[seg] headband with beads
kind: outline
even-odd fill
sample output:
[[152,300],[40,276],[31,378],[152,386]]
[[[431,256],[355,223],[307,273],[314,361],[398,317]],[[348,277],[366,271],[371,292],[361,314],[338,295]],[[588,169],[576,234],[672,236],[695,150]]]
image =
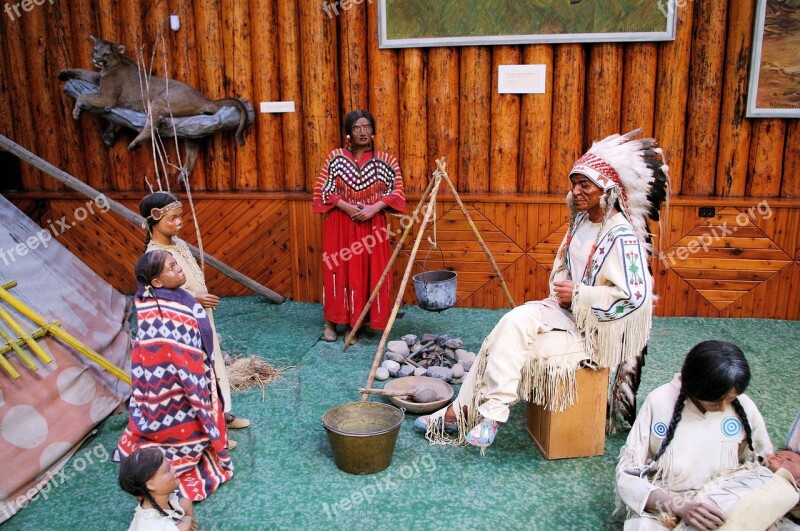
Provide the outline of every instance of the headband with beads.
[[178,208],[181,208],[182,206],[181,202],[175,201],[160,208],[155,208],[151,209],[151,214],[144,220],[142,224],[143,228],[147,229],[147,219],[152,219],[155,221],[159,221],[165,215],[169,212]]

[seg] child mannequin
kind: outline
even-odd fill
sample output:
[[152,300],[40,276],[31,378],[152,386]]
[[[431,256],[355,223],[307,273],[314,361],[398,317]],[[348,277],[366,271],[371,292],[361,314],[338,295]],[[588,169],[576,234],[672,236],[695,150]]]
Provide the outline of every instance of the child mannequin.
[[186,498],[179,498],[175,492],[178,487],[178,481],[169,463],[158,448],[151,447],[139,450],[130,455],[121,465],[119,475],[119,483],[122,490],[139,498],[140,502],[137,506],[129,531],[196,531],[198,522],[193,518],[193,509],[192,502]]
[[[800,497],[798,490],[800,483],[800,454],[787,450],[782,450],[765,458],[765,466],[756,465],[729,472],[707,486],[698,493],[697,499],[721,510],[725,515],[725,523],[717,530],[755,531],[779,529],[781,530],[800,529],[784,516],[797,504]],[[675,531],[695,531],[697,528],[680,523]]]
[[[181,204],[175,195],[167,192],[155,192],[145,197],[140,204],[140,213],[145,219],[144,227],[147,231],[145,242],[145,253],[157,249],[163,249],[170,252],[186,274],[186,282],[182,288],[196,298],[206,310],[214,332],[214,365],[223,399],[228,428],[234,429],[247,428],[251,422],[244,418],[234,416],[231,412],[231,401],[230,386],[214,323],[213,312],[219,302],[219,297],[208,293],[203,272],[194,258],[187,244],[177,237],[183,225],[183,212]],[[229,438],[229,449],[236,448],[237,442]]]
[[137,322],[137,329],[131,354],[131,395],[128,405],[129,419],[111,459],[117,462],[123,461],[138,450],[155,447],[162,452],[177,476],[181,495],[193,501],[205,499],[233,476],[234,469],[227,447],[228,441],[226,424],[212,359],[213,331],[203,306],[187,292],[179,288],[187,281],[183,271],[169,251],[157,249],[138,258],[135,268],[138,289],[134,299]]

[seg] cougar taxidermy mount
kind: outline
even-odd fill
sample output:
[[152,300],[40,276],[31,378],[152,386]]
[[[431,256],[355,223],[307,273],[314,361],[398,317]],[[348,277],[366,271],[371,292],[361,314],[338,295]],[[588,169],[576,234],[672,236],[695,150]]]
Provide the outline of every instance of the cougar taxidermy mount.
[[[93,45],[92,62],[101,72],[79,69],[65,69],[58,73],[59,80],[80,79],[99,85],[99,92],[80,94],[76,99],[73,116],[77,121],[82,111],[108,112],[116,106],[147,114],[147,122],[138,135],[128,146],[129,151],[138,148],[144,141],[152,138],[152,125],[157,131],[165,118],[216,114],[222,107],[231,106],[237,109],[240,117],[235,136],[239,145],[244,145],[243,132],[248,123],[248,108],[237,98],[227,98],[212,100],[185,83],[152,75],[145,81],[145,75],[132,60],[124,55],[125,47],[90,35]],[[112,144],[119,126],[110,126],[103,137],[106,146]]]

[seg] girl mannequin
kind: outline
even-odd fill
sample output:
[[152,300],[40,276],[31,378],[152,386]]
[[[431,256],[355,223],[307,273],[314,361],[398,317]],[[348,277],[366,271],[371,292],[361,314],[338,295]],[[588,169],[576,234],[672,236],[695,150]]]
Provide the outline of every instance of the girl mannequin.
[[[208,293],[203,272],[194,258],[187,244],[177,237],[183,226],[183,212],[181,204],[175,195],[167,192],[155,192],[145,197],[140,204],[140,213],[145,219],[145,226],[147,233],[145,240],[145,253],[157,249],[163,249],[170,252],[186,274],[186,282],[182,288],[196,298],[206,310],[214,333],[214,365],[223,399],[228,428],[236,429],[249,427],[250,423],[247,419],[234,416],[231,412],[231,398],[229,381],[214,323],[213,312],[219,302],[219,297]],[[229,449],[235,448],[236,442],[229,439]]]
[[140,499],[128,531],[196,531],[198,522],[193,518],[193,509],[192,502],[186,498],[179,498],[175,492],[178,487],[178,481],[169,463],[158,448],[151,447],[139,450],[130,455],[120,466],[119,483],[122,490]]

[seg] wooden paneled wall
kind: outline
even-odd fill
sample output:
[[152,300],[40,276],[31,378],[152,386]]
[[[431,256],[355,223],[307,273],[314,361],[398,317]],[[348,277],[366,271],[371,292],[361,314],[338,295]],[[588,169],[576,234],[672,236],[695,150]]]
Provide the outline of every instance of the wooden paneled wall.
[[[619,43],[465,47],[382,50],[377,47],[377,1],[352,2],[336,16],[321,9],[321,0],[146,0],[126,3],[112,0],[75,0],[46,3],[16,17],[0,16],[0,132],[103,191],[145,190],[155,172],[150,149],[127,153],[128,132],[110,150],[102,146],[100,118],[85,114],[77,124],[71,117],[73,101],[63,94],[56,73],[65,67],[91,67],[89,33],[127,45],[130,54],[140,45],[149,61],[155,47],[155,71],[189,83],[212,97],[235,96],[259,101],[288,100],[296,102],[296,113],[258,115],[244,147],[236,147],[231,134],[218,134],[207,140],[191,181],[197,191],[309,191],[327,152],[343,143],[340,124],[347,110],[369,107],[378,120],[377,145],[398,154],[409,191],[423,190],[436,158],[445,156],[459,192],[563,193],[570,165],[591,142],[608,134],[638,127],[657,138],[666,151],[676,195],[730,197],[800,197],[800,126],[797,120],[744,118],[754,14],[753,0],[690,1],[679,3],[676,41],[659,43]],[[546,94],[524,95],[496,94],[498,65],[520,63],[546,64]],[[23,169],[22,190],[58,190],[63,187],[28,167]],[[181,29],[174,33],[166,27],[171,12],[181,16]]]
[[[398,155],[411,200],[424,189],[437,157],[447,157],[449,173],[500,265],[517,303],[546,295],[547,272],[567,219],[562,200],[572,162],[597,138],[638,127],[659,140],[671,169],[673,196],[660,259],[654,263],[660,315],[748,316],[799,319],[800,307],[798,251],[800,244],[800,120],[745,118],[754,10],[752,0],[681,1],[675,42],[462,47],[386,50],[378,49],[376,1],[354,3],[330,18],[317,0],[142,0],[71,0],[38,5],[15,20],[0,15],[0,133],[134,209],[156,172],[148,146],[130,154],[125,148],[134,135],[127,131],[109,150],[102,145],[103,122],[89,113],[72,120],[73,100],[64,95],[56,74],[65,67],[91,68],[91,34],[126,45],[130,54],[141,45],[148,60],[155,50],[154,70],[195,86],[210,97],[242,96],[252,102],[294,100],[295,113],[258,114],[242,148],[235,145],[232,133],[217,134],[206,140],[191,178],[206,249],[271,288],[298,301],[320,301],[321,217],[311,213],[309,193],[327,153],[344,142],[340,124],[348,110],[368,107],[378,119],[376,145]],[[132,292],[131,267],[141,248],[141,231],[109,213],[80,222],[58,238],[121,291]],[[504,307],[504,297],[448,193],[439,203],[438,233],[446,267],[459,272],[459,306]],[[9,197],[41,224],[70,215],[84,202],[47,176],[22,163],[21,186]],[[498,65],[515,63],[546,64],[546,92],[534,95],[496,94]],[[209,270],[209,288],[222,295],[245,294],[245,289]],[[180,31],[165,29],[171,12],[181,17]],[[768,219],[752,209],[766,201],[774,215]],[[713,218],[699,217],[700,206],[714,206]],[[9,189],[6,168],[0,168],[0,189]],[[735,233],[716,237],[720,226],[737,227]],[[408,255],[396,264],[397,281]],[[173,163],[178,161],[172,146],[167,146]]]
[[[664,239],[654,243],[657,256],[652,262],[660,316],[753,317],[800,319],[800,200],[700,199],[674,199],[660,229]],[[308,194],[198,193],[196,209],[206,251],[277,292],[296,301],[321,302],[321,215],[312,212]],[[466,194],[461,197],[506,280],[516,304],[548,296],[548,276],[557,248],[567,229],[567,210],[562,199],[554,196],[499,196],[495,194]],[[10,199],[111,284],[126,294],[136,289],[131,267],[142,251],[144,231],[112,213],[103,213],[96,206],[87,217],[86,198],[31,199],[29,194],[11,194]],[[503,308],[508,306],[491,267],[452,196],[445,191],[437,203],[436,240],[442,252],[430,251],[430,244],[422,244],[412,273],[445,268],[458,272],[457,307]],[[208,289],[219,295],[243,295],[250,291],[206,266]],[[395,290],[408,262],[411,245],[407,245],[394,267]],[[123,204],[135,210],[141,195],[115,194]],[[417,303],[411,282],[403,299],[410,304]],[[402,232],[398,218],[390,218],[397,239]],[[196,245],[194,231],[186,229],[185,238]],[[700,217],[700,207],[714,209],[709,217]]]

